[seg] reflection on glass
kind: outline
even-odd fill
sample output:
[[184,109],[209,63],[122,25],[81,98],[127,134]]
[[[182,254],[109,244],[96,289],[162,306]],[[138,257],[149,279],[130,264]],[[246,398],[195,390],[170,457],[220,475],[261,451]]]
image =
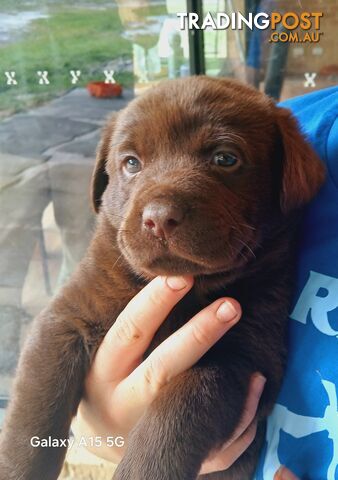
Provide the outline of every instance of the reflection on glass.
[[[337,26],[338,4],[335,0],[325,6],[321,0],[315,0],[311,5],[310,12],[324,12],[320,24],[319,37],[315,36],[312,41],[303,42],[299,41],[285,42],[281,41],[277,42],[271,41],[271,30],[250,29],[246,27],[241,30],[215,30],[209,29],[205,31],[205,57],[207,74],[233,77],[251,84],[278,100],[306,93],[314,89],[319,89],[335,85],[338,80],[338,62],[336,54],[337,44]],[[308,9],[303,1],[291,0],[204,0],[203,4],[204,14],[222,12],[229,14],[233,12],[240,12],[244,14],[252,13],[291,12],[300,13]],[[302,39],[305,33],[299,27],[293,30]],[[276,34],[284,34],[286,30],[283,26],[279,24]]]
[[[33,318],[46,304],[67,279],[83,256],[91,237],[95,221],[90,205],[89,184],[101,127],[107,115],[122,108],[141,90],[165,78],[175,78],[189,73],[189,57],[187,34],[179,31],[175,8],[182,8],[182,2],[143,0],[113,2],[102,0],[65,1],[19,0],[14,3],[9,0],[3,0],[0,28],[0,44],[3,81],[0,88],[0,299],[0,427],[20,349]],[[117,82],[123,87],[123,96],[118,98],[98,98],[90,96],[86,87],[88,82],[102,81],[105,85]],[[89,459],[88,475],[94,475],[104,475],[100,462]],[[82,462],[77,453],[71,452],[77,465]],[[89,454],[79,452],[86,464]],[[110,479],[111,470],[110,466],[106,470]]]
[[[2,75],[0,90],[0,310],[0,428],[20,348],[33,318],[67,279],[78,263],[86,249],[94,227],[95,219],[90,207],[89,184],[101,127],[107,115],[124,107],[137,92],[163,79],[187,75],[189,58],[187,34],[178,30],[178,21],[175,12],[182,7],[182,2],[143,0],[126,1],[92,0],[69,1],[39,0],[1,0],[0,40]],[[118,98],[98,98],[90,96],[86,87],[88,83],[96,81],[111,84],[118,82],[123,87],[123,96]],[[82,457],[87,464],[88,453]],[[80,462],[75,452],[75,464]]]
[[[188,43],[186,33],[179,31],[176,9],[179,5],[174,1],[142,0],[109,2],[103,0],[70,2],[37,0],[12,2],[3,0],[3,11],[0,29],[0,45],[5,81],[0,90],[0,172],[1,176],[0,199],[2,210],[0,229],[0,336],[2,343],[0,358],[0,370],[3,375],[0,388],[0,394],[6,394],[17,359],[21,342],[31,319],[46,303],[51,295],[64,283],[84,253],[92,232],[94,220],[89,204],[88,188],[101,126],[109,112],[123,108],[133,95],[133,91],[147,87],[164,78],[174,78],[188,73]],[[108,83],[119,82],[124,90],[123,98],[101,99],[90,97],[85,87],[87,83],[99,80]]]

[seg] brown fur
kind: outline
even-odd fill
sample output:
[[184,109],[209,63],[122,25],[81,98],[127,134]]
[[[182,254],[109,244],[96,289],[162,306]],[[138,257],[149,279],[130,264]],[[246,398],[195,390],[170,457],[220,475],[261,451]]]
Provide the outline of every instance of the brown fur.
[[[264,433],[264,419],[273,406],[282,378],[285,359],[285,330],[290,299],[295,234],[300,208],[316,194],[324,178],[323,166],[299,132],[296,122],[288,111],[275,106],[271,100],[250,88],[229,80],[196,77],[162,84],[134,101],[106,125],[99,148],[92,186],[93,202],[98,215],[96,232],[86,255],[71,280],[36,319],[20,360],[14,391],[2,436],[0,463],[0,480],[56,480],[64,459],[65,449],[33,449],[28,442],[32,436],[66,438],[81,397],[84,378],[102,338],[126,304],[150,279],[159,274],[194,274],[195,287],[175,308],[154,339],[151,349],[212,300],[225,295],[233,296],[242,304],[243,314],[241,321],[207,353],[198,364],[166,385],[131,433],[127,452],[114,477],[119,480],[194,480],[201,464],[211,450],[223,444],[231,435],[239,421],[248,391],[249,379],[253,372],[261,371],[268,379],[258,410],[259,428],[254,443],[228,471],[202,477],[206,479],[243,480],[251,478]],[[167,239],[156,238],[143,224],[142,216],[149,205],[156,209],[168,206],[180,212],[180,222]],[[235,152],[241,159],[241,165],[233,170],[214,165],[211,161],[215,149]],[[128,177],[123,169],[126,155],[138,156],[143,165],[141,173]]]

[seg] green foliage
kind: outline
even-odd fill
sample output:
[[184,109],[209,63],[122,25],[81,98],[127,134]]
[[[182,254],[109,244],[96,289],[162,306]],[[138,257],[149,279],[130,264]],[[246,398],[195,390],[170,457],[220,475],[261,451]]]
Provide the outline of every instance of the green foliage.
[[[49,17],[35,20],[22,33],[15,37],[13,42],[0,46],[0,65],[2,76],[0,87],[0,110],[17,111],[59,95],[73,87],[71,84],[70,69],[80,69],[82,73],[77,86],[84,86],[91,80],[104,80],[103,67],[113,60],[119,58],[131,59],[131,43],[122,37],[123,29],[116,8],[84,8],[82,3],[81,8],[72,7],[70,2],[62,6],[59,2],[50,6],[47,12]],[[16,70],[17,86],[7,86],[3,73],[7,70]],[[37,70],[49,70],[50,85],[38,85]],[[132,84],[132,73],[127,73],[115,74],[115,79],[125,86]],[[1,0],[0,5],[7,1]]]

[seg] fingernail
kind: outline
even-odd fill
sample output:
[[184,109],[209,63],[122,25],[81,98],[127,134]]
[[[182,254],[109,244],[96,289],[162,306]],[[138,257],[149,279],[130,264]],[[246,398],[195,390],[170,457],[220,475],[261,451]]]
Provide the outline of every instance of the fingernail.
[[230,322],[235,319],[238,315],[238,312],[232,303],[228,301],[224,301],[219,307],[216,313],[216,317],[222,322]]
[[179,291],[183,289],[187,286],[187,282],[186,281],[183,277],[176,276],[166,277],[166,282],[169,287],[170,288],[175,291]]

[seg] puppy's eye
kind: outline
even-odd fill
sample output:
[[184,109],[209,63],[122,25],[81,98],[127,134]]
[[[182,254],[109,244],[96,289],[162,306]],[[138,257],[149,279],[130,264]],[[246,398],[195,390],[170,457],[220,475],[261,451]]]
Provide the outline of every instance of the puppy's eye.
[[217,166],[228,168],[237,166],[239,163],[239,159],[236,154],[231,153],[219,152],[213,155],[213,163]]
[[135,174],[141,171],[142,167],[141,163],[137,158],[133,157],[128,157],[124,162],[124,169],[130,174]]

